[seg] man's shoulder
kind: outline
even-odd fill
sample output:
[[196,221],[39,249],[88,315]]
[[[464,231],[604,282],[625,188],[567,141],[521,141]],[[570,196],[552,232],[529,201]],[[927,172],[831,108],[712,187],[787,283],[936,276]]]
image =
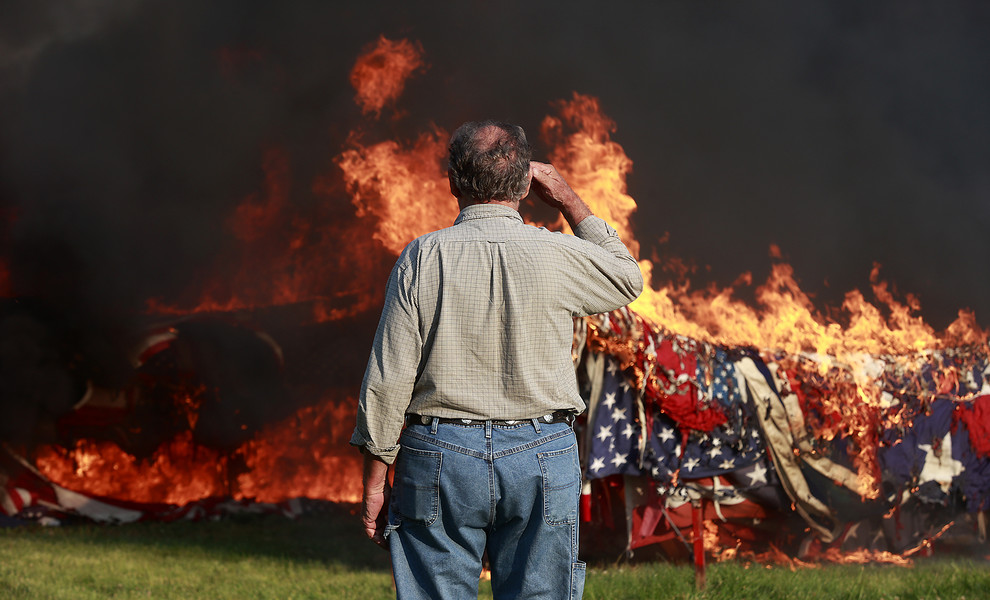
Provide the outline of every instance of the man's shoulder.
[[455,228],[452,226],[423,234],[409,242],[404,248],[400,254],[398,259],[398,263],[404,263],[414,259],[422,252],[434,247],[451,236],[451,230]]
[[529,236],[532,240],[548,244],[554,244],[573,249],[584,249],[597,246],[595,243],[573,234],[549,229],[544,226],[527,226]]
[[571,249],[586,249],[595,244],[574,235],[551,230],[544,226],[525,223],[521,220],[499,219],[480,222],[464,222],[421,235],[407,245],[400,256],[400,260],[413,260],[415,256],[434,250],[448,244],[504,242],[543,245],[555,245]]
[[406,250],[413,251],[417,251],[424,248],[428,248],[442,241],[451,237],[456,226],[451,226],[436,230],[423,234],[416,238],[406,246]]

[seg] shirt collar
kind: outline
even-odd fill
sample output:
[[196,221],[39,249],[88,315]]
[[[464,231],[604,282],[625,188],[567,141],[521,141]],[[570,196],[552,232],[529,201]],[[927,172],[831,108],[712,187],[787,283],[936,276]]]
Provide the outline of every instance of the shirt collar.
[[510,207],[498,204],[472,204],[462,209],[454,223],[455,225],[468,220],[503,217],[514,219],[520,222],[524,222],[518,211]]

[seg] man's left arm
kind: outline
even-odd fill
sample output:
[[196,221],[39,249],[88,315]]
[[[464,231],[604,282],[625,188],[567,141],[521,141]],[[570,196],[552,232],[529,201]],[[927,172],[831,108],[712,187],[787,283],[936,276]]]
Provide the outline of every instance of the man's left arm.
[[358,403],[357,422],[350,444],[360,447],[364,455],[362,513],[362,519],[367,536],[381,546],[386,547],[383,534],[386,526],[390,489],[387,482],[387,468],[395,459],[399,448],[398,441],[415,382],[422,345],[412,287],[402,254],[389,278],[385,303],[364,377]]
[[390,464],[395,460],[399,447],[397,441],[404,423],[405,412],[411,400],[422,351],[422,337],[420,333],[413,276],[408,267],[409,263],[404,252],[389,277],[384,305],[361,387],[355,429],[351,439],[352,444]]

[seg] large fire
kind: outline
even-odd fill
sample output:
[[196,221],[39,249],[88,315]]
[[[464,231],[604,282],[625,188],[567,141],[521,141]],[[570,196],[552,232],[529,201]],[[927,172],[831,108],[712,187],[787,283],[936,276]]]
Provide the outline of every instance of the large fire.
[[[228,226],[240,243],[215,267],[216,278],[190,291],[188,303],[176,306],[149,299],[149,313],[167,315],[256,310],[271,306],[302,305],[311,323],[346,319],[378,310],[381,298],[378,257],[382,248],[393,256],[418,235],[451,224],[458,212],[441,165],[448,133],[436,127],[412,140],[387,140],[364,143],[357,129],[334,162],[338,170],[314,181],[311,190],[317,197],[330,198],[343,187],[352,199],[350,219],[341,219],[340,207],[323,207],[305,215],[289,201],[291,160],[279,147],[265,152],[263,191],[245,198],[229,217]],[[767,280],[756,288],[757,308],[734,298],[736,286],[749,285],[753,276],[743,273],[734,287],[692,290],[686,277],[665,285],[653,278],[658,266],[645,259],[639,262],[649,286],[630,308],[657,327],[698,340],[789,354],[811,365],[821,378],[836,377],[825,403],[833,435],[846,434],[864,448],[876,445],[876,415],[890,403],[871,382],[877,362],[938,348],[987,343],[987,334],[966,311],[941,334],[920,319],[917,299],[897,300],[874,266],[871,275],[873,302],[856,289],[848,293],[838,315],[825,316],[801,289],[790,266],[778,261]],[[220,453],[195,444],[189,435],[178,435],[145,460],[135,459],[111,443],[80,442],[73,448],[47,447],[38,456],[37,465],[45,475],[66,487],[98,495],[144,502],[184,503],[211,495],[274,501],[301,496],[338,501],[356,501],[360,491],[360,459],[346,444],[353,422],[353,398],[342,402],[326,400],[265,429],[232,453]],[[593,97],[577,94],[554,103],[555,113],[544,118],[540,134],[549,158],[596,213],[610,222],[637,257],[640,249],[631,224],[636,205],[625,184],[634,163],[610,136],[618,128]],[[406,80],[423,67],[422,47],[410,41],[382,39],[357,60],[350,78],[363,114],[377,116],[402,93]],[[876,495],[875,466],[865,454],[858,465],[862,496]],[[562,219],[548,227],[566,229]]]

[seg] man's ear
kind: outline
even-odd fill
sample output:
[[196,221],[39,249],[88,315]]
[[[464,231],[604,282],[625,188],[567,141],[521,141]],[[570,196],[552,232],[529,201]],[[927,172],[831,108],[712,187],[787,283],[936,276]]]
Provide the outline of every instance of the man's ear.
[[527,177],[527,181],[525,190],[520,200],[526,198],[529,194],[531,189],[532,179],[532,172],[531,170]]

